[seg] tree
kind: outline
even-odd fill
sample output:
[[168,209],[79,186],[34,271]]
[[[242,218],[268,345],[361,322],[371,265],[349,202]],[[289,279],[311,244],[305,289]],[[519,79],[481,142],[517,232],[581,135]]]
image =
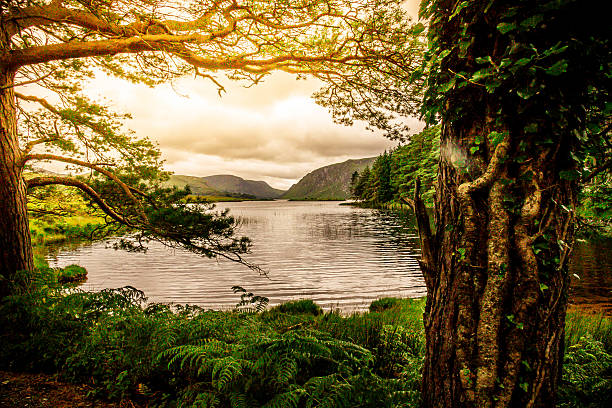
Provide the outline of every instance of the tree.
[[414,195],[415,180],[419,180],[423,187],[421,197],[428,207],[433,207],[433,196],[435,192],[434,188],[437,171],[437,167],[439,156],[439,148],[440,126],[432,126],[425,129],[419,133],[410,136],[409,141],[404,145],[400,146],[392,152],[392,157],[391,178],[393,187],[400,197],[405,200],[407,197],[409,202]]
[[426,355],[423,376],[423,404],[428,407],[554,407],[562,361],[565,315],[568,292],[568,262],[571,251],[580,160],[573,157],[588,141],[589,111],[610,112],[607,91],[610,87],[610,26],[600,11],[574,0],[537,1],[426,0],[421,5],[421,14],[430,19],[424,114],[431,122],[442,121],[441,148],[435,203],[435,231],[430,233],[428,215],[417,206],[417,218],[423,246],[421,264],[429,294],[425,311]]
[[372,177],[373,177],[371,202],[372,201],[378,204],[389,202],[393,199],[394,192],[391,185],[391,154],[385,151],[382,155],[378,156],[372,166]]
[[[365,119],[395,135],[403,129],[390,110],[403,114],[414,112],[416,99],[406,80],[412,66],[420,64],[423,26],[410,24],[396,1],[380,0],[315,0],[311,1],[215,0],[170,1],[152,0],[17,0],[0,2],[0,152],[0,298],[8,293],[7,285],[16,271],[33,269],[25,191],[44,186],[58,184],[79,189],[113,222],[135,231],[132,242],[122,242],[126,248],[138,247],[152,238],[211,256],[231,254],[234,258],[247,249],[247,241],[233,239],[230,219],[171,203],[178,198],[175,193],[158,188],[164,175],[158,171],[161,163],[158,150],[146,139],[122,131],[121,118],[81,94],[81,80],[100,71],[151,85],[189,73],[213,81],[222,93],[224,89],[214,72],[225,71],[230,79],[256,85],[270,71],[279,70],[300,76],[311,75],[323,80],[324,88],[316,95],[319,102],[332,107],[335,119],[343,123]],[[26,181],[22,175],[25,167],[39,161],[56,161],[92,172],[86,177],[40,176]]]
[[369,197],[367,197],[367,193],[369,189],[369,183],[371,175],[371,171],[369,167],[370,166],[366,166],[359,175],[356,182],[353,192],[354,197],[359,200],[369,200]]

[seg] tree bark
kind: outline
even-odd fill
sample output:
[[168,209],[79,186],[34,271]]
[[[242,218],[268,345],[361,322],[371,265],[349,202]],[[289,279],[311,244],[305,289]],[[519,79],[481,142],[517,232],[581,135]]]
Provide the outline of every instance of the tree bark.
[[24,270],[32,270],[34,267],[27,211],[26,185],[22,177],[23,166],[21,162],[22,154],[19,145],[16,121],[16,104],[13,85],[14,81],[14,72],[0,68],[0,229],[0,299],[9,294],[9,281],[13,279],[17,271]]
[[[495,146],[490,140],[475,154],[468,153],[476,135],[486,138],[491,131],[499,129],[485,112],[482,116],[443,126],[435,214],[435,233],[424,241],[431,243],[431,248],[423,251],[422,267],[429,290],[424,319],[427,346],[423,375],[423,406],[428,407],[554,407],[558,380],[561,372],[568,277],[567,263],[572,235],[573,204],[575,195],[573,183],[559,178],[559,171],[567,168],[570,140],[558,140],[557,146],[543,145],[521,133],[523,128],[507,126],[508,137]],[[520,159],[523,150],[529,152],[529,160]],[[498,108],[490,105],[487,112],[495,112]]]

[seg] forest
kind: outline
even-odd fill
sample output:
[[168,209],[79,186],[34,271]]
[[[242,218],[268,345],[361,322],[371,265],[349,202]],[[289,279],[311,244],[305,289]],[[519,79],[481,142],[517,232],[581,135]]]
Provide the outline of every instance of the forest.
[[[409,16],[402,2],[389,0],[142,0],[10,0],[0,4],[0,406],[19,407],[26,398],[41,406],[76,406],[75,399],[61,401],[53,389],[26,384],[19,394],[19,375],[40,375],[63,390],[76,383],[88,405],[169,407],[605,407],[612,393],[612,322],[609,317],[570,308],[571,256],[578,240],[610,234],[612,147],[610,135],[610,25],[600,5],[570,0],[422,0],[417,21]],[[310,299],[295,300],[270,307],[266,296],[235,285],[236,306],[231,310],[210,310],[197,306],[149,301],[145,293],[132,286],[88,292],[77,285],[88,272],[77,265],[51,268],[40,246],[79,237],[91,242],[114,237],[114,249],[143,254],[155,244],[209,258],[229,260],[257,275],[267,272],[247,257],[254,247],[250,238],[238,235],[241,220],[207,202],[189,203],[190,190],[169,187],[162,151],[155,141],[124,126],[131,114],[118,112],[86,92],[85,81],[103,75],[153,87],[189,76],[208,83],[222,96],[228,82],[256,88],[274,71],[315,80],[322,86],[312,97],[338,123],[349,127],[359,123],[400,144],[377,158],[372,167],[353,175],[351,188],[358,205],[395,209],[408,207],[418,235],[418,263],[427,297],[418,299],[382,298],[372,301],[367,311],[348,313],[323,309]],[[410,132],[407,119],[416,117],[426,124],[421,133]],[[40,171],[49,162],[66,167],[67,173]]]

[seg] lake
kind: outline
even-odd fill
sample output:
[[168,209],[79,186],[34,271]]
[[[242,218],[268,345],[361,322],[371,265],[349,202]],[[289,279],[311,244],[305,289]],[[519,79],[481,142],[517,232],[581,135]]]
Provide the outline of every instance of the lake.
[[82,265],[88,270],[88,281],[81,286],[87,290],[96,290],[130,285],[143,290],[152,301],[196,304],[208,308],[232,308],[240,299],[230,288],[237,284],[257,295],[269,297],[271,305],[293,299],[310,298],[325,308],[338,308],[344,310],[361,310],[366,308],[372,300],[385,296],[406,297],[425,297],[426,289],[417,261],[419,250],[416,229],[400,217],[388,212],[343,206],[336,202],[247,201],[243,202],[218,203],[217,209],[229,208],[231,214],[240,219],[238,234],[247,236],[253,240],[252,253],[244,256],[249,262],[257,264],[267,272],[267,278],[239,264],[223,259],[207,259],[186,251],[169,249],[158,243],[150,243],[147,253],[131,253],[113,250],[106,241],[72,247],[62,246],[47,257],[51,266]]
[[[47,257],[52,267],[78,263],[88,269],[88,281],[81,286],[87,291],[130,285],[143,290],[152,301],[196,304],[206,308],[223,309],[234,307],[240,298],[230,288],[237,284],[257,295],[269,297],[271,305],[294,299],[309,298],[326,308],[337,308],[344,311],[365,310],[372,300],[385,296],[406,297],[426,296],[426,289],[417,261],[419,250],[417,233],[411,219],[390,212],[357,208],[332,202],[248,201],[218,204],[218,209],[230,208],[230,213],[241,220],[238,234],[250,237],[253,242],[252,253],[245,256],[248,261],[257,264],[269,273],[266,278],[242,265],[223,259],[207,259],[186,251],[169,249],[158,243],[151,243],[147,253],[129,253],[112,249],[106,241],[81,245],[63,245],[52,250]],[[577,242],[571,266],[572,279],[570,302],[580,307],[612,314],[611,290],[612,248],[610,241],[593,243]]]

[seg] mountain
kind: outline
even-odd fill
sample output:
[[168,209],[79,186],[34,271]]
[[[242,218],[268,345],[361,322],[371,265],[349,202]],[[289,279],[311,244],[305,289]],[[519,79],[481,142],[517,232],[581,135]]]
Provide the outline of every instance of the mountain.
[[234,194],[243,194],[252,195],[258,198],[262,198],[271,199],[280,197],[285,191],[273,188],[263,181],[246,180],[236,176],[230,175],[215,175],[200,178],[203,180],[211,187],[217,190]]
[[230,175],[216,175],[204,177],[198,177],[182,175],[172,175],[167,183],[169,185],[173,185],[182,188],[188,184],[194,194],[199,195],[226,196],[249,196],[262,199],[270,199],[277,198],[285,191],[272,188],[266,182],[262,181],[246,180],[236,176]]
[[219,191],[210,186],[204,179],[200,177],[181,175],[171,175],[169,180],[165,184],[171,186],[175,186],[179,188],[184,188],[188,184],[193,194],[198,195],[213,195],[218,196],[223,194]]
[[376,157],[371,158],[353,159],[320,168],[309,173],[280,197],[295,200],[347,200],[350,196],[350,183],[352,175],[355,171],[361,172],[367,166],[371,166]]

